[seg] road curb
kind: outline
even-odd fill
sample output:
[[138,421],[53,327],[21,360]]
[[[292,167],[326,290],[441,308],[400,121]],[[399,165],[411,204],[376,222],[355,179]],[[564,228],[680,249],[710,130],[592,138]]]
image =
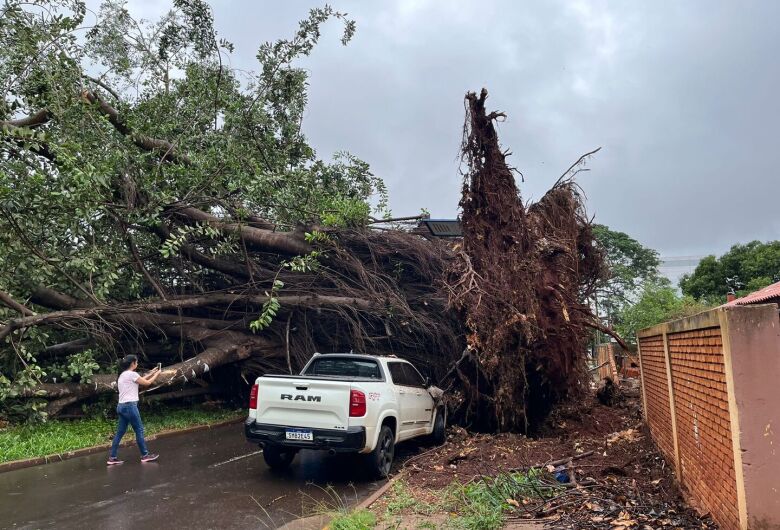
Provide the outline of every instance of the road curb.
[[[277,530],[328,530],[333,517],[325,514],[320,515],[301,517],[287,523]],[[367,498],[350,510],[354,511],[358,511],[367,509],[383,496],[392,486],[398,480],[406,474],[402,471],[389,480]]]
[[[29,467],[67,460],[73,458],[89,455],[109,450],[111,444],[109,443],[78,449],[70,451],[45,456],[0,463],[0,473],[12,471]],[[180,429],[173,429],[161,431],[145,438],[147,442],[158,439],[180,434],[185,434],[215,428],[242,422],[245,418],[241,416],[236,418],[221,421],[216,423],[210,424],[197,425]],[[135,440],[129,440],[121,443],[119,447],[126,447],[135,445]]]
[[372,505],[388,491],[392,487],[394,483],[401,479],[405,474],[402,470],[396,475],[386,482],[385,484],[363,501],[354,508],[356,510],[363,510],[368,509]]

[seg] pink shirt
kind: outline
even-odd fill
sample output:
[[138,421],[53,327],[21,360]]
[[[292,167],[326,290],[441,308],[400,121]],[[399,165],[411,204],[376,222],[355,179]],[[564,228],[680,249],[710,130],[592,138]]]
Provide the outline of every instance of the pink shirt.
[[140,376],[138,373],[130,370],[126,370],[118,378],[119,403],[136,402],[139,400],[138,391],[139,386],[137,382]]

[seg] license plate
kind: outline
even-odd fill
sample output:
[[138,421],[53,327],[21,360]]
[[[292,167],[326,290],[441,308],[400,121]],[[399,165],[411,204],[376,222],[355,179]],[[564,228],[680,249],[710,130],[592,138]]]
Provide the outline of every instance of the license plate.
[[313,433],[311,430],[293,429],[286,429],[286,440],[313,441]]

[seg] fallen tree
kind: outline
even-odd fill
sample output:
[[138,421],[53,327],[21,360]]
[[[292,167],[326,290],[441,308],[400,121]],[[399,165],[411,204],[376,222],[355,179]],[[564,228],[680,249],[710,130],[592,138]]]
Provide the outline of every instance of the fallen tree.
[[[295,372],[317,351],[393,354],[411,360],[452,392],[453,419],[479,429],[520,430],[579,386],[588,325],[598,326],[583,303],[604,271],[573,177],[575,164],[537,204],[523,205],[491,122],[500,115],[484,112],[485,95],[468,95],[463,154],[469,169],[461,202],[464,239],[456,244],[425,237],[399,227],[420,217],[386,218],[384,186],[361,161],[347,154],[329,163],[319,160],[299,130],[306,102],[306,73],[292,65],[294,58],[311,53],[322,24],[332,17],[344,21],[347,41],[353,24],[329,8],[312,11],[293,39],[264,44],[259,49],[260,72],[244,84],[221,61],[231,45],[217,40],[206,3],[184,0],[158,27],[137,26],[115,2],[106,4],[85,44],[70,35],[85,13],[76,1],[69,17],[31,12],[24,2],[9,2],[0,73],[17,100],[0,111],[0,361],[0,414],[57,413],[84,400],[115,392],[115,360],[126,353],[140,354],[144,366],[162,362],[164,374],[154,392],[163,400],[206,394],[211,384],[243,401],[253,377],[269,371]],[[87,76],[80,64],[86,60],[105,64],[105,76]],[[15,49],[9,42],[15,33],[34,36],[30,49]],[[140,76],[146,89],[140,96],[131,96]],[[56,44],[63,52],[56,55],[39,53]],[[371,201],[378,201],[379,219],[372,217]]]
[[[139,353],[147,365],[152,360],[165,363],[159,387],[185,386],[226,365],[236,363],[245,382],[266,371],[297,371],[315,351],[357,351],[380,354],[394,354],[414,360],[434,375],[441,375],[453,356],[462,350],[459,326],[440,289],[440,280],[450,254],[447,246],[406,232],[359,229],[332,231],[327,241],[319,246],[321,253],[309,271],[291,271],[282,266],[289,257],[252,248],[246,254],[252,262],[278,267],[275,273],[252,281],[221,275],[220,282],[234,283],[225,289],[123,302],[104,300],[97,304],[46,288],[48,298],[36,297],[36,314],[9,319],[0,330],[0,338],[8,338],[12,349],[24,340],[24,332],[38,326],[60,331],[66,336],[89,335],[46,346],[42,353],[55,361],[98,346],[107,361],[126,353]],[[84,382],[43,382],[20,391],[19,397],[49,399],[47,410],[51,415],[83,399],[115,391],[115,374],[92,374]],[[273,306],[273,318],[256,333],[251,328]],[[244,386],[234,384],[234,392],[244,394]],[[274,291],[277,282],[284,282],[284,287]],[[67,299],[71,309],[58,303]]]
[[93,29],[81,40],[74,36],[86,14],[84,2],[67,0],[46,11],[24,2],[7,2],[0,32],[0,83],[8,89],[0,113],[0,414],[20,416],[59,412],[86,399],[114,392],[116,358],[129,353],[140,354],[143,367],[162,362],[164,374],[154,392],[172,399],[200,394],[200,390],[213,383],[242,401],[254,376],[270,371],[297,371],[314,351],[353,351],[394,354],[414,359],[432,375],[440,375],[463,348],[462,332],[439,282],[452,253],[447,245],[392,228],[386,218],[384,185],[360,159],[341,153],[331,161],[319,160],[300,130],[306,103],[307,74],[293,61],[311,53],[327,20],[343,22],[343,43],[349,41],[355,24],[329,7],[312,10],[292,38],[262,44],[258,49],[259,70],[251,74],[225,67],[223,57],[232,51],[232,44],[216,36],[209,6],[200,0],[182,0],[156,24],[133,20],[120,3],[103,3]]

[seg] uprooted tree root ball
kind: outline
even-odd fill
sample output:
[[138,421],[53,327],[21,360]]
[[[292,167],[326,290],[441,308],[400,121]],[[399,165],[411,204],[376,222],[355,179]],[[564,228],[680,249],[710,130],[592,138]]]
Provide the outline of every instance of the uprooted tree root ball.
[[476,428],[501,431],[526,430],[531,423],[545,414],[550,405],[577,390],[584,377],[586,343],[594,317],[583,302],[605,273],[601,252],[595,244],[578,186],[572,179],[582,158],[536,203],[527,206],[522,201],[513,173],[499,144],[493,121],[504,116],[501,112],[486,113],[485,106],[487,92],[483,89],[480,95],[469,93],[466,97],[466,114],[462,155],[468,170],[465,176],[461,201],[463,241],[449,270],[447,282],[451,302],[468,328],[468,350],[457,370],[467,408],[464,421]]

